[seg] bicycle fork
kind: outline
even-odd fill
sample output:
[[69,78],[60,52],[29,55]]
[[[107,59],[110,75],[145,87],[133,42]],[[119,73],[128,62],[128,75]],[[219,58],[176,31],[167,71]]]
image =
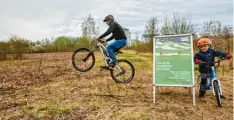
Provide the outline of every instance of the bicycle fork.
[[221,85],[220,80],[216,79],[218,78],[213,78],[212,80],[213,92],[214,96],[215,95],[214,86],[214,82],[217,81],[218,82],[218,86],[220,94],[221,96],[222,94],[222,89]]

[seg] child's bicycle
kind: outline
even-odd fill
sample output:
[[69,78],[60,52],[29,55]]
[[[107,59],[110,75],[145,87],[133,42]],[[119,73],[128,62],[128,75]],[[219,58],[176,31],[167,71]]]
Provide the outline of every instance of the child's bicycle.
[[[80,71],[81,72],[85,72],[89,71],[93,67],[95,63],[95,59],[94,52],[97,48],[100,48],[100,50],[104,59],[105,64],[104,68],[102,67],[101,69],[105,69],[110,70],[111,77],[114,78],[112,79],[118,83],[127,83],[131,81],[134,77],[135,73],[135,71],[134,67],[131,62],[128,61],[123,59],[117,60],[117,64],[116,64],[113,66],[108,66],[108,61],[110,61],[110,58],[106,49],[102,43],[104,41],[98,40],[96,40],[97,42],[94,48],[91,50],[87,48],[80,48],[75,51],[72,56],[72,64],[76,70]],[[116,49],[116,51],[114,51],[115,55],[116,55],[124,53]]]
[[[206,83],[205,90],[210,90],[213,86],[213,93],[215,96],[217,100],[218,106],[221,107],[222,107],[222,89],[220,80],[217,77],[215,68],[219,67],[221,59],[222,60],[224,60],[224,58],[222,58],[214,62],[203,62],[200,64],[206,64],[206,67],[211,68],[211,73],[209,73],[209,80],[207,79]],[[200,90],[200,85],[201,79],[201,75],[198,76],[199,88],[199,92]],[[218,63],[217,65],[215,64]]]

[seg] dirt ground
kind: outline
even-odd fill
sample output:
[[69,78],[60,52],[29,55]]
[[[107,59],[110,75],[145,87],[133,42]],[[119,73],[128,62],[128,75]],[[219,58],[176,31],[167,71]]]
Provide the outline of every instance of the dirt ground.
[[116,84],[112,79],[108,70],[99,70],[99,68],[103,63],[100,53],[95,53],[96,57],[96,62],[94,68],[87,72],[83,73],[76,71],[71,64],[71,57],[72,53],[55,53],[33,54],[27,54],[23,60],[16,60],[0,61],[0,120],[11,119],[35,120],[39,119],[80,120],[84,119],[97,120],[108,120],[112,119],[117,120],[121,120],[125,119],[130,120],[178,120],[211,120],[215,119],[228,120],[233,120],[233,71],[228,68],[228,61],[222,62],[218,76],[221,80],[224,94],[226,98],[223,102],[223,108],[218,108],[215,96],[213,96],[212,91],[207,91],[204,101],[199,101],[197,91],[196,89],[196,106],[193,106],[191,91],[187,88],[181,87],[161,87],[156,90],[156,104],[153,103],[152,94],[153,89],[152,88],[152,54],[148,53],[136,53],[133,51],[124,51],[124,54],[120,55],[119,58],[127,59],[132,62],[136,69],[136,73],[133,81],[127,84]]

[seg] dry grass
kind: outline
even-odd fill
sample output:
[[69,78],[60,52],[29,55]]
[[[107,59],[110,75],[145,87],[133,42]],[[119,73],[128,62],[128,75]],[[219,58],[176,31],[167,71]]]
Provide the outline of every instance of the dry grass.
[[196,97],[197,105],[194,107],[192,103],[192,95],[187,88],[179,87],[160,87],[160,91],[157,90],[156,99],[156,104],[152,104],[152,54],[148,53],[136,53],[133,51],[125,51],[125,54],[119,56],[119,58],[125,58],[131,61],[134,65],[136,69],[136,74],[134,80],[128,84],[117,84],[111,79],[109,71],[100,71],[99,66],[103,64],[102,59],[99,53],[95,53],[97,59],[94,68],[88,72],[84,73],[80,73],[73,68],[71,62],[71,57],[72,53],[60,53],[38,54],[33,54],[25,55],[25,60],[20,60],[4,61],[0,62],[0,120],[11,119],[57,119],[64,120],[71,119],[75,120],[82,119],[100,119],[104,120],[115,119],[119,120],[126,119],[139,119],[143,120],[154,119],[174,119],[220,119],[231,120],[233,113],[233,77],[232,72],[224,67],[228,63],[224,62],[220,68],[219,76],[222,80],[223,92],[227,99],[223,101],[223,109],[217,108],[215,98],[209,90],[204,101],[199,101]]

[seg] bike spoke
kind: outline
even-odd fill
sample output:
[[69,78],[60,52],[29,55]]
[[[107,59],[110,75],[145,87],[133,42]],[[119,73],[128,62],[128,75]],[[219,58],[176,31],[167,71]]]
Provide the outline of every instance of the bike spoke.
[[131,78],[132,76],[132,69],[130,65],[128,63],[124,62],[119,62],[118,65],[117,64],[114,68],[113,74],[116,78],[118,81],[124,82],[130,79],[133,79]]
[[[82,49],[79,49],[75,52],[74,53],[72,59],[73,60],[72,63],[73,65],[78,71],[85,72],[89,70],[93,67],[95,59],[94,60],[94,56],[93,53],[90,53],[90,50],[85,48],[80,48]],[[88,55],[88,59],[87,57]]]

